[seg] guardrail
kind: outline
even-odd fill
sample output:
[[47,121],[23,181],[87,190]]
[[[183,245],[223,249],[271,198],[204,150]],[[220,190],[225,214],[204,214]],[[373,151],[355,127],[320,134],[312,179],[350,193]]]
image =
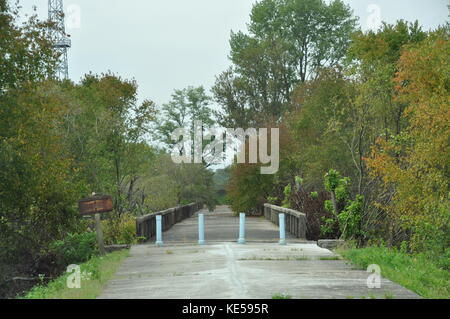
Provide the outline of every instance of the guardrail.
[[266,219],[279,226],[279,214],[284,212],[285,216],[285,227],[286,231],[298,238],[305,239],[307,230],[307,219],[306,214],[290,209],[285,208],[269,204],[264,204],[264,215]]
[[145,238],[146,242],[156,236],[156,216],[161,215],[162,217],[162,225],[163,231],[166,231],[173,227],[176,223],[178,223],[187,218],[191,217],[202,208],[203,205],[198,203],[189,204],[189,205],[172,208],[164,211],[154,213],[140,217],[136,218],[136,226],[137,236],[141,238]]

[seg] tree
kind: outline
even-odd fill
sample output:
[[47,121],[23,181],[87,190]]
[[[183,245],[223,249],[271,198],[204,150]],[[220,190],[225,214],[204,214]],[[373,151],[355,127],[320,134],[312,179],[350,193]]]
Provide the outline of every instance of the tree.
[[18,11],[16,6],[11,6],[6,0],[0,0],[0,181],[0,286],[4,287],[3,277],[11,274],[10,266],[15,264],[14,271],[30,270],[32,264],[38,265],[36,260],[43,247],[53,240],[62,236],[68,231],[76,229],[79,225],[73,205],[78,197],[81,186],[73,176],[76,174],[72,159],[61,136],[62,117],[67,113],[64,96],[55,93],[57,84],[45,80],[53,76],[57,57],[46,34],[48,24],[39,22],[34,15],[23,24],[18,26]]
[[253,164],[236,164],[231,167],[231,176],[227,190],[232,210],[237,213],[242,212],[258,212],[271,192],[273,187],[273,175],[260,175],[260,166]]
[[8,90],[8,97],[3,99],[14,109],[12,115],[9,108],[0,107],[0,127],[9,129],[0,131],[0,236],[1,248],[0,265],[17,263],[19,272],[24,267],[27,272],[34,270],[29,268],[34,263],[38,265],[39,257],[45,247],[54,240],[63,238],[67,232],[76,231],[80,226],[79,219],[75,204],[83,192],[83,186],[77,178],[77,168],[62,136],[63,118],[67,111],[64,96],[49,93],[57,89],[57,84],[50,82],[22,85],[20,89]]
[[351,178],[355,178],[351,155],[339,132],[349,130],[347,126],[342,125],[336,131],[337,121],[341,122],[347,119],[345,111],[352,102],[354,95],[353,85],[346,80],[342,71],[337,68],[324,68],[319,71],[316,79],[300,85],[294,90],[292,101],[294,109],[287,117],[288,127],[296,137],[293,157],[299,171],[290,174],[299,174],[304,177],[306,188],[322,189],[323,181],[323,174],[334,167]]
[[213,90],[216,101],[225,109],[219,116],[223,123],[246,124],[241,127],[247,127],[264,122],[271,118],[279,118],[288,109],[292,91],[295,86],[313,77],[319,67],[336,65],[344,55],[350,39],[350,34],[355,30],[356,22],[348,6],[337,0],[328,4],[321,0],[264,0],[255,4],[252,11],[248,35],[242,32],[232,33],[230,41],[231,49],[230,58],[234,66],[228,71],[218,76]]
[[214,123],[210,106],[211,97],[207,96],[203,87],[193,87],[191,86],[181,90],[176,90],[172,96],[172,100],[166,104],[163,104],[158,116],[155,121],[156,131],[155,137],[162,143],[163,143],[166,149],[171,151],[178,142],[172,140],[172,133],[179,128],[183,128],[191,133],[191,137],[193,140],[194,122],[197,121],[201,121],[205,127],[212,126]]
[[17,88],[23,83],[44,80],[54,75],[58,57],[53,49],[51,41],[49,39],[47,31],[50,24],[38,21],[36,15],[31,16],[22,26],[18,26],[16,22],[19,18],[18,7],[11,7],[6,0],[0,0],[0,28],[1,32],[0,43],[0,96],[10,89]]
[[172,162],[169,154],[162,151],[156,155],[154,162],[142,177],[137,184],[138,187],[144,190],[144,204],[146,212],[154,211],[152,212],[163,210],[171,207],[189,204],[195,202],[207,204],[210,207],[214,207],[216,198],[214,191],[213,176],[213,172],[209,170],[202,164],[176,164]]
[[336,136],[342,141],[351,157],[351,161],[357,174],[351,178],[355,181],[356,193],[366,195],[373,190],[368,189],[371,180],[367,173],[363,158],[368,156],[371,147],[374,143],[376,138],[382,134],[387,141],[392,136],[400,133],[406,122],[401,118],[406,104],[396,101],[393,79],[397,68],[396,64],[403,46],[420,41],[426,36],[417,23],[408,23],[401,20],[394,25],[385,24],[376,32],[370,31],[366,33],[356,32],[352,37],[353,41],[349,48],[346,60],[346,72],[349,78],[349,93],[348,104],[342,108],[340,112],[335,114],[333,119],[330,123],[330,129],[334,131]]
[[448,38],[449,30],[448,25],[434,32],[425,40],[419,43],[409,45],[402,53],[398,66],[399,71],[395,79],[398,101],[407,104],[403,117],[408,121],[408,128],[388,141],[379,138],[367,163],[373,176],[381,178],[385,189],[393,189],[392,201],[379,204],[403,230],[412,232],[411,248],[416,251],[439,252],[448,254],[449,241],[448,236],[450,221],[450,206],[448,181],[450,174],[450,164],[448,155],[450,151],[448,139],[450,135],[449,125],[450,119],[449,98],[449,43]]
[[321,0],[284,0],[280,1],[270,0],[263,0],[253,7],[249,29],[256,39],[268,39],[272,38],[284,40],[292,68],[298,80],[303,83],[314,74],[316,69],[325,66],[334,66],[344,57],[350,40],[350,35],[356,28],[356,19],[352,17],[352,10],[341,1],[335,0],[328,4]]
[[137,85],[135,81],[125,80],[111,73],[99,75],[87,74],[78,85],[68,88],[69,92],[76,97],[71,102],[70,112],[67,117],[67,139],[70,143],[73,155],[82,169],[81,172],[91,191],[114,194],[115,210],[119,215],[136,207],[136,203],[132,201],[136,183],[143,170],[142,166],[152,160],[152,152],[145,142],[145,137],[150,131],[150,124],[154,119],[155,113],[153,101],[146,100],[139,104],[137,102]]
[[400,57],[402,48],[406,45],[413,43],[418,43],[426,38],[426,33],[423,32],[417,21],[410,23],[400,20],[394,25],[383,23],[378,32],[370,31],[366,33],[356,32],[352,37],[353,41],[349,48],[346,62],[349,75],[357,78],[360,85],[360,98],[362,103],[370,104],[370,106],[376,116],[374,124],[378,125],[383,131],[384,136],[387,141],[392,135],[400,134],[403,128],[406,124],[402,117],[406,105],[395,99],[396,93],[393,80],[397,71],[397,63]]
[[[279,170],[277,174],[270,175],[261,174],[261,170],[262,164],[236,164],[232,165],[230,170],[231,176],[228,184],[227,193],[228,198],[234,212],[261,212],[268,198],[275,195],[281,199],[283,195],[284,187],[289,183],[295,183],[294,177],[297,169],[294,157],[293,150],[295,146],[295,142],[291,132],[284,123],[277,124],[274,121],[263,124],[269,131],[275,127],[279,128],[280,161],[279,166]],[[245,143],[245,153],[248,157],[250,144],[248,139]],[[244,151],[244,148],[239,151]]]
[[[341,116],[335,119],[334,128],[337,135],[344,143],[351,157],[354,168],[358,175],[350,174],[356,188],[355,193],[363,195],[367,202],[379,201],[390,202],[394,190],[387,190],[380,187],[378,181],[369,175],[364,158],[368,157],[377,138],[383,138],[386,142],[400,134],[409,124],[403,113],[408,104],[399,100],[395,88],[394,78],[398,68],[397,63],[402,51],[406,45],[419,42],[426,38],[426,33],[422,31],[417,22],[411,23],[400,20],[394,25],[384,23],[376,32],[370,31],[366,33],[357,32],[352,36],[352,40],[345,62],[345,70],[354,88],[353,97]],[[380,235],[389,234],[389,243],[405,239],[405,233],[396,227],[384,211],[373,205],[366,205],[364,215],[364,227]]]

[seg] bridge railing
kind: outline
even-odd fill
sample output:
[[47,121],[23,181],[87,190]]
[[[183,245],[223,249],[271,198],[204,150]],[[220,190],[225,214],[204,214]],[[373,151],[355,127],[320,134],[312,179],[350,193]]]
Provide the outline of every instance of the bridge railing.
[[146,240],[147,241],[156,236],[156,216],[161,215],[162,217],[162,225],[163,231],[166,231],[173,227],[177,223],[178,223],[187,218],[191,217],[202,208],[203,205],[198,203],[194,203],[184,206],[177,207],[139,217],[136,218],[136,224],[137,236]]
[[292,234],[297,238],[306,239],[307,223],[307,218],[305,214],[294,210],[273,205],[269,204],[264,204],[264,215],[266,219],[279,226],[279,214],[284,212],[285,216],[285,227],[286,231]]

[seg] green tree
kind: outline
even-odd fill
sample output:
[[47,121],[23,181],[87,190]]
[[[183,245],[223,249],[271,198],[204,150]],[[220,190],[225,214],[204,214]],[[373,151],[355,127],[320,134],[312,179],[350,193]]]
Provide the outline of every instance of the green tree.
[[19,26],[17,22],[19,18],[19,11],[16,5],[11,6],[7,0],[0,0],[0,30],[1,34],[0,41],[0,96],[8,90],[20,87],[21,83],[45,80],[55,74],[54,70],[58,57],[53,49],[47,33],[50,24],[38,21],[36,15],[32,16]]
[[410,23],[400,20],[394,25],[383,23],[378,32],[370,31],[366,33],[357,32],[352,36],[353,41],[349,48],[348,54],[346,58],[347,70],[350,75],[357,78],[360,84],[359,88],[360,92],[360,104],[364,103],[369,105],[375,117],[372,121],[381,128],[385,138],[387,140],[394,135],[400,134],[406,123],[402,116],[406,105],[397,99],[393,78],[398,70],[397,63],[400,57],[402,49],[406,45],[419,42],[425,39],[427,35],[422,30],[417,21]]
[[14,106],[14,114],[8,114],[8,108],[0,108],[0,127],[9,127],[0,131],[0,225],[1,257],[5,257],[6,263],[16,263],[21,266],[26,265],[37,259],[42,251],[53,240],[63,238],[67,232],[76,231],[80,224],[75,204],[82,194],[83,186],[76,178],[77,169],[62,136],[63,118],[67,111],[65,101],[59,96],[48,93],[58,88],[55,83],[48,82],[37,84],[21,85],[20,90],[8,90],[8,105]]
[[427,40],[405,47],[398,64],[399,71],[395,79],[398,99],[407,105],[403,117],[408,124],[404,131],[387,141],[379,138],[370,158],[367,160],[372,176],[381,178],[383,188],[392,194],[391,200],[377,203],[403,231],[412,233],[411,248],[417,252],[437,253],[447,259],[449,255],[449,244],[448,235],[450,222],[449,178],[449,121],[449,54],[448,25],[430,34]]
[[48,24],[39,22],[34,15],[20,25],[18,23],[18,8],[6,1],[0,0],[0,190],[0,287],[6,287],[2,277],[11,275],[11,266],[16,272],[24,269],[28,270],[32,262],[38,263],[38,257],[42,249],[55,239],[60,238],[68,231],[76,230],[79,224],[74,204],[80,193],[81,186],[74,178],[76,171],[70,154],[61,135],[63,118],[67,111],[64,97],[55,93],[58,89],[58,84],[45,80],[53,76],[57,57],[46,35]]
[[354,172],[351,157],[344,142],[334,129],[335,118],[346,119],[343,115],[344,110],[352,103],[353,95],[353,86],[345,78],[340,69],[324,68],[319,71],[316,79],[300,85],[294,90],[292,101],[294,109],[287,117],[288,126],[293,136],[297,136],[292,151],[296,170],[290,174],[299,174],[304,177],[304,183],[307,188],[318,189],[323,188],[323,174],[333,168],[337,169],[347,176],[354,177]]
[[[393,25],[384,23],[377,31],[370,31],[366,33],[356,32],[353,36],[353,41],[349,49],[346,61],[346,73],[352,79],[354,90],[351,101],[340,116],[336,116],[332,127],[336,134],[343,142],[350,155],[356,174],[350,175],[355,182],[354,193],[363,195],[367,201],[391,201],[394,190],[380,188],[378,181],[369,175],[364,158],[368,157],[376,139],[380,137],[387,141],[402,133],[408,126],[407,118],[403,116],[407,103],[399,99],[395,86],[394,78],[399,69],[397,63],[402,51],[407,45],[420,42],[428,36],[421,29],[417,22],[409,23],[401,20]],[[393,238],[398,237],[400,242],[405,239],[406,234],[397,229],[385,212],[374,205],[367,208],[364,222],[366,230],[370,229],[379,235],[390,234],[390,242],[394,242]]]
[[146,165],[152,158],[152,152],[145,142],[145,137],[150,131],[150,124],[153,120],[155,115],[153,102],[146,100],[139,104],[137,102],[137,85],[135,81],[125,80],[113,74],[96,75],[88,74],[82,79],[81,83],[68,89],[73,96],[71,110],[67,117],[67,138],[73,151],[73,155],[82,169],[82,173],[91,191],[114,194],[116,212],[120,214],[137,207],[132,195],[137,191],[133,188]]
[[172,151],[174,147],[179,141],[172,141],[172,133],[179,128],[183,128],[190,132],[193,139],[194,123],[196,121],[201,121],[205,127],[213,126],[214,122],[210,106],[211,98],[206,94],[205,90],[202,86],[198,87],[189,87],[181,90],[176,90],[172,96],[171,101],[163,105],[155,121],[156,130],[155,135],[156,139],[163,143],[167,150]]
[[345,54],[350,38],[350,34],[355,30],[356,22],[349,7],[337,0],[329,4],[321,0],[264,0],[255,4],[252,10],[251,20],[248,26],[249,35],[242,32],[232,33],[230,41],[231,49],[230,57],[234,67],[219,76],[213,89],[216,101],[225,109],[217,115],[222,123],[239,125],[245,127],[261,123],[273,118],[278,119],[288,107],[294,86],[311,78],[319,67],[336,65]]
[[172,207],[197,202],[207,204],[210,208],[214,207],[216,200],[213,178],[214,173],[201,164],[176,164],[172,162],[170,155],[164,152],[160,152],[156,157],[154,162],[148,171],[139,181],[137,187],[145,190],[143,194],[144,198],[144,203],[147,211],[158,211]]
[[236,164],[231,167],[231,176],[227,191],[229,197],[232,210],[236,213],[245,212],[257,212],[262,209],[263,204],[266,202],[265,198],[269,197],[273,187],[273,175],[260,175],[260,166],[251,164]]

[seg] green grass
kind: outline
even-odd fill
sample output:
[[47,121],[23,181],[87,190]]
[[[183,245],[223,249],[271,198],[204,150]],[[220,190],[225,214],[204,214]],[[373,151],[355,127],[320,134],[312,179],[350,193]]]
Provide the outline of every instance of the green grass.
[[333,261],[340,260],[342,259],[338,256],[327,256],[323,257],[320,257],[319,260],[328,261]]
[[285,294],[276,294],[272,296],[272,299],[278,299],[276,300],[287,299],[292,299],[292,296]]
[[437,299],[450,299],[450,272],[439,267],[433,260],[422,255],[410,255],[396,250],[383,247],[367,247],[369,248],[357,249],[339,250],[338,252],[344,257],[362,269],[366,269],[371,264],[376,264],[380,266],[382,276],[391,280],[418,294],[424,298]]
[[[384,299],[395,299],[395,296],[390,292],[388,292],[384,294]],[[377,299],[377,297],[375,295],[371,294],[368,296],[361,296],[360,299]],[[346,296],[346,299],[355,299],[355,297],[353,296]]]
[[395,299],[395,298],[394,294],[390,292],[386,292],[384,295],[385,299]]
[[102,257],[95,257],[80,266],[82,274],[91,274],[89,275],[82,275],[81,285],[81,289],[69,289],[67,286],[67,279],[70,274],[65,274],[54,280],[44,286],[40,285],[35,287],[22,298],[25,299],[94,299],[99,296],[106,282],[113,277],[122,261],[130,254],[128,249],[111,253]]
[[283,258],[265,257],[258,257],[242,258],[238,260],[240,261],[304,261],[309,260],[309,258],[304,256],[287,256]]

